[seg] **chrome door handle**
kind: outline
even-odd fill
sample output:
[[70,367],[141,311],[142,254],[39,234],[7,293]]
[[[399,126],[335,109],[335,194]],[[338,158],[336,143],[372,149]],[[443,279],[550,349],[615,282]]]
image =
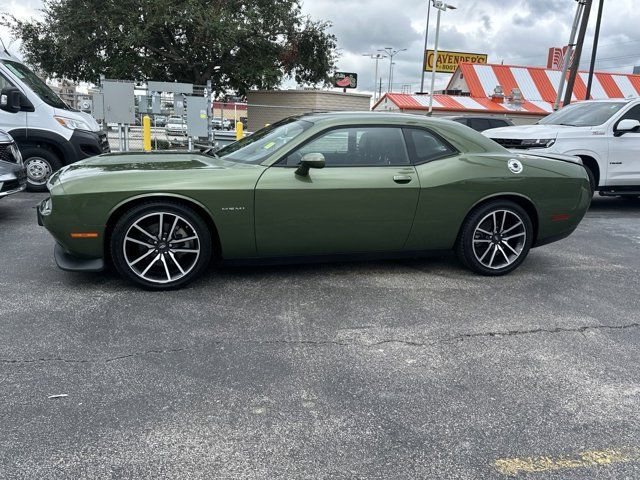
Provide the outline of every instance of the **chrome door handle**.
[[411,176],[407,175],[395,175],[393,178],[394,182],[398,183],[399,184],[405,184],[411,182],[412,178]]

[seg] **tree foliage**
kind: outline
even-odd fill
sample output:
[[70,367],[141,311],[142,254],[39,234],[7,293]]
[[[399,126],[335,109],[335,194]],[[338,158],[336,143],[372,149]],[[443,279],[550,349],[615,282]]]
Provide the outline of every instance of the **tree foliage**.
[[45,0],[42,20],[21,20],[8,15],[0,23],[11,29],[13,36],[21,40],[26,61],[48,76],[96,83],[101,74],[114,79],[179,81],[203,85],[211,79],[216,92],[222,92],[231,89],[243,95],[249,88],[274,88],[285,78],[294,78],[298,83],[314,85],[325,82],[334,69],[336,38],[328,32],[329,23],[321,21],[314,21],[302,14],[299,0]]

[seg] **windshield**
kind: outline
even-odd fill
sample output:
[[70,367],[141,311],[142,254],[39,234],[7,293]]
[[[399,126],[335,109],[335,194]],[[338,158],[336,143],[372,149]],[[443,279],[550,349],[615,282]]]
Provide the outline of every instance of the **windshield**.
[[3,63],[11,73],[23,82],[42,100],[49,105],[55,108],[68,110],[70,109],[50,87],[33,72],[24,65],[20,63],[11,61],[4,61]]
[[294,118],[288,118],[258,131],[215,152],[217,156],[230,160],[249,163],[259,163],[300,135],[300,134],[313,125],[312,123]]
[[601,125],[607,121],[627,104],[626,102],[591,102],[589,103],[576,103],[563,108],[539,121],[540,124],[578,126],[596,126]]

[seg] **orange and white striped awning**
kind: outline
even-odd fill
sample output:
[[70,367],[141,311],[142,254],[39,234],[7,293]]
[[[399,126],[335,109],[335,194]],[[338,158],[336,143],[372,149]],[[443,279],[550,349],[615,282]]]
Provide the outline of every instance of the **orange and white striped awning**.
[[[538,115],[544,115],[552,112],[562,72],[548,68],[486,64],[461,63],[452,78],[447,89],[460,89],[469,95],[433,95],[433,108],[437,111],[480,113],[512,113]],[[640,96],[640,75],[597,72],[594,75],[590,99],[630,98]],[[379,110],[385,109],[390,100],[398,110],[428,110],[429,95],[419,95],[390,93],[383,96],[372,109]],[[502,103],[493,102],[491,98],[497,86],[501,87],[506,97],[516,88],[522,93],[522,101],[518,103],[510,103],[507,99]],[[585,99],[588,72],[579,72],[576,78],[573,96],[574,101]]]
[[[482,64],[460,63],[459,72],[466,83],[471,97],[490,97],[499,84],[507,96],[515,87],[520,90],[525,100],[532,101],[541,101],[554,103],[562,72],[558,70],[538,67],[530,67],[488,64]],[[590,99],[628,98],[640,96],[640,75],[614,73],[596,72],[594,75]],[[585,100],[588,77],[588,72],[580,71],[576,77],[573,100]]]
[[[553,111],[552,104],[544,101],[524,101],[519,105],[508,103],[495,103],[490,98],[486,98],[463,96],[441,95],[435,94],[433,100],[433,109],[437,111],[467,112],[474,113],[504,113],[502,114],[515,113],[545,115]],[[374,106],[374,110],[383,110],[384,103],[390,101],[400,110],[428,110],[429,100],[429,95],[417,95],[407,94],[391,93],[384,95],[378,103]]]

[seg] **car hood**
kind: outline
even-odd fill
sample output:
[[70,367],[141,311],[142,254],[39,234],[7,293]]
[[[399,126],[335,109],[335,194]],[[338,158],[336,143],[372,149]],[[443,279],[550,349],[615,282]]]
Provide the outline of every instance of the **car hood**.
[[122,190],[140,191],[153,190],[166,191],[199,188],[204,184],[213,189],[224,184],[225,188],[230,188],[234,180],[243,179],[238,183],[243,185],[255,177],[256,182],[264,166],[234,162],[202,154],[169,151],[161,152],[118,154],[107,154],[94,157],[64,167],[50,178],[49,189],[61,185],[67,194],[75,190],[87,191],[93,188],[97,191]]
[[577,127],[558,125],[536,125],[529,125],[505,127],[485,130],[482,134],[490,138],[528,139],[555,139],[561,130],[574,129]]

